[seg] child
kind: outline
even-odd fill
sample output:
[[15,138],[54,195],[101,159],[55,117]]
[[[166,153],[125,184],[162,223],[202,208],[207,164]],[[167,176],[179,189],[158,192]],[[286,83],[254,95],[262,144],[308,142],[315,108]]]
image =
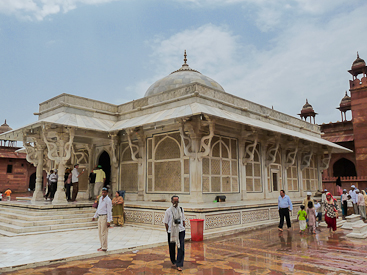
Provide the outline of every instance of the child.
[[4,192],[9,202],[11,199],[11,194],[12,192],[9,188]]
[[317,200],[314,200],[315,204],[314,205],[315,210],[317,219],[316,223],[316,227],[318,227],[320,222],[322,221],[322,208],[320,204]]
[[304,210],[305,206],[303,205],[300,206],[301,210],[298,211],[297,219],[299,222],[300,230],[299,232],[301,233],[306,230],[307,225],[306,221],[307,215],[306,211]]
[[309,201],[308,203],[308,207],[306,212],[307,214],[308,222],[309,228],[310,226],[310,232],[312,228],[312,233],[316,234],[316,214],[314,206],[312,202],[313,201]]
[[347,207],[347,216],[354,214],[354,210],[353,201],[350,194],[349,196],[348,194]]

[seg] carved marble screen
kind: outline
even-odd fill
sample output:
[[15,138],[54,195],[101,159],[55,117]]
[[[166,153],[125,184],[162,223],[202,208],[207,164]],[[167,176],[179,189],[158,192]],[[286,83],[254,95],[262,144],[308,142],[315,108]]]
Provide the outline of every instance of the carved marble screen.
[[237,146],[237,140],[231,138],[216,136],[214,136],[211,143],[211,148],[209,156],[202,158],[202,183],[203,193],[232,193],[239,192]]
[[276,192],[281,190],[282,188],[282,176],[281,161],[281,157],[280,150],[278,150],[276,156],[275,162],[269,165],[268,170],[268,188],[269,192]]
[[303,184],[303,191],[316,191],[317,189],[318,178],[316,160],[316,156],[314,155],[311,160],[310,163],[309,167],[304,168],[302,172]]
[[157,134],[147,140],[147,150],[148,154],[147,163],[147,192],[150,193],[190,193],[190,177],[189,158],[185,156],[182,144],[181,137],[179,132],[170,132],[172,133]]
[[259,155],[260,150],[260,146],[258,143],[254,152],[253,160],[248,162],[246,165],[246,191],[249,192],[262,192],[261,175],[261,170],[260,153]]
[[288,191],[299,191],[298,185],[299,187],[298,180],[298,176],[297,161],[295,161],[295,163],[291,166],[287,168],[287,183]]
[[121,189],[126,191],[129,192],[137,192],[138,190],[138,162],[133,160],[131,154],[131,150],[128,143],[122,143],[121,146],[121,170],[120,168],[121,174]]

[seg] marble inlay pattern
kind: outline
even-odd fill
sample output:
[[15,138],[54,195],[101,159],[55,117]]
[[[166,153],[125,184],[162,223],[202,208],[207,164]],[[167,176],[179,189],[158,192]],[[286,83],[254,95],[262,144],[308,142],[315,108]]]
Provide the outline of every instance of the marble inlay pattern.
[[154,215],[154,225],[163,225],[164,213],[155,212]]
[[242,222],[244,225],[244,223],[260,221],[267,220],[269,219],[269,213],[268,209],[262,209],[264,210],[247,211],[243,211],[242,214]]
[[278,219],[279,217],[279,210],[276,208],[272,208],[268,211],[270,211],[270,219]]
[[129,210],[125,210],[125,213],[127,222],[134,222],[139,223],[152,224],[153,220],[153,212],[143,211]]
[[206,215],[205,218],[205,229],[210,229],[214,228],[230,226],[237,225],[241,224],[241,213],[239,212],[233,212],[231,213]]

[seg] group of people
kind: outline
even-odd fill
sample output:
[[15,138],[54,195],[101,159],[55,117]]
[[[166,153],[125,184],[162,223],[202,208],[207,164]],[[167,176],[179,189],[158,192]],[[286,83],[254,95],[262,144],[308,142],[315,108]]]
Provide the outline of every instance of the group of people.
[[348,216],[354,214],[359,214],[363,220],[367,220],[366,219],[367,195],[365,190],[361,190],[361,191],[358,189],[353,185],[352,184],[351,189],[348,194],[346,189],[343,190],[343,193],[341,197],[342,213],[343,217]]
[[[297,219],[299,222],[300,229],[300,233],[304,233],[308,227],[312,233],[316,233],[316,228],[320,222],[322,218],[322,214],[324,211],[324,218],[328,228],[330,230],[337,231],[336,222],[338,215],[338,207],[336,199],[334,199],[330,192],[324,190],[322,198],[321,205],[318,201],[311,198],[312,194],[311,192],[307,192],[307,196],[304,200],[297,214]],[[286,219],[288,229],[291,228],[290,213],[293,209],[293,205],[288,195],[286,195],[284,190],[281,190],[278,199],[278,207],[280,219],[278,230],[283,232],[284,218]]]
[[[181,271],[184,263],[184,258],[185,220],[184,209],[178,206],[179,202],[179,196],[172,196],[171,200],[172,206],[166,210],[163,222],[165,225],[168,241],[171,264],[176,267],[178,271]],[[108,229],[112,223],[116,225],[122,225],[124,221],[123,212],[123,208],[124,200],[118,191],[115,193],[115,197],[111,200],[108,196],[108,188],[104,187],[103,186],[101,194],[98,199],[98,204],[97,209],[92,219],[94,222],[98,217],[98,230],[101,247],[96,250],[99,251],[107,251],[108,247]],[[176,246],[177,248],[177,258],[176,255]]]

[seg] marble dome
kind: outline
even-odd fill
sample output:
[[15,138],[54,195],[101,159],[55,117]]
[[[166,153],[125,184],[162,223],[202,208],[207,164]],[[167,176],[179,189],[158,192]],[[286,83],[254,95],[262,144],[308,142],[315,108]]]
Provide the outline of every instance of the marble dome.
[[151,85],[145,93],[145,97],[146,97],[160,93],[183,86],[194,83],[202,84],[211,88],[225,92],[222,86],[212,79],[206,76],[195,70],[190,68],[188,64],[186,64],[187,59],[186,58],[186,51],[185,56],[184,63],[181,68],[173,72],[169,75],[157,81]]

